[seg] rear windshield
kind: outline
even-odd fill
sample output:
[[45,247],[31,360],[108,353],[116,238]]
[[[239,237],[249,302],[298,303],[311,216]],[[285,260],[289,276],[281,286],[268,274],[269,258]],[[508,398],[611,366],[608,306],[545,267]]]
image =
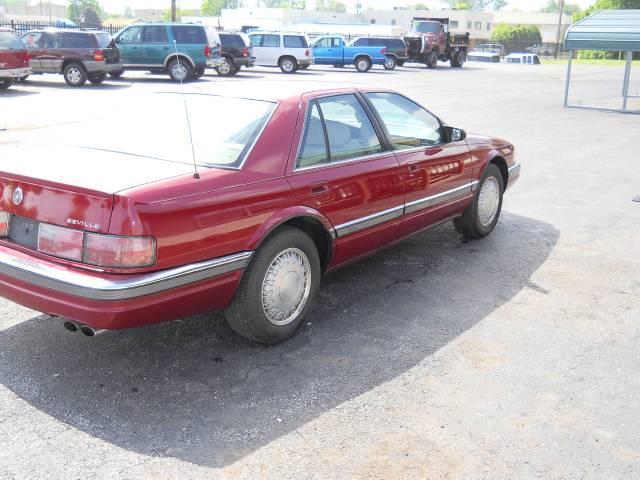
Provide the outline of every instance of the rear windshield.
[[290,48],[308,48],[308,44],[305,36],[301,36],[289,35],[284,35],[284,46]]
[[[129,155],[133,163],[137,157],[152,158],[156,160],[192,164],[192,157],[184,105],[182,95],[174,93],[156,93],[131,96],[127,95],[117,96],[111,101],[109,109],[93,110],[85,115],[80,114],[78,121],[72,125],[54,125],[38,129],[38,144],[82,147],[87,149],[87,158],[91,159],[90,150],[113,151]],[[197,164],[204,167],[238,168],[262,131],[271,114],[277,106],[276,102],[200,94],[185,94],[184,98],[188,110],[195,155]],[[14,131],[10,140],[18,142],[23,139],[33,144],[33,132]],[[133,112],[127,105],[131,105],[132,100],[145,107]],[[96,131],[109,132],[109,135],[95,135]],[[221,117],[218,112],[225,112]]]
[[171,26],[173,36],[177,44],[197,44],[206,45],[208,43],[204,28],[202,26],[188,25],[183,26]]
[[221,42],[223,47],[228,48],[238,48],[242,49],[246,46],[241,36],[239,35],[220,35]]
[[57,40],[56,48],[95,48],[97,44],[97,40],[92,34],[77,32],[64,32],[56,34]]
[[98,46],[101,48],[107,48],[111,42],[111,35],[105,32],[100,32],[95,34],[96,37],[98,42]]
[[0,32],[0,50],[17,49],[24,49],[25,47],[21,40],[12,32]]

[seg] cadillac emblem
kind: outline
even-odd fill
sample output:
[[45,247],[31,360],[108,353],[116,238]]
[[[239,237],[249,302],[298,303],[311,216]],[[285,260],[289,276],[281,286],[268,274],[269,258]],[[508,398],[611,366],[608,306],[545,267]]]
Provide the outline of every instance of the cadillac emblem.
[[22,189],[19,187],[14,190],[12,197],[13,202],[15,205],[19,205],[23,200],[23,193]]

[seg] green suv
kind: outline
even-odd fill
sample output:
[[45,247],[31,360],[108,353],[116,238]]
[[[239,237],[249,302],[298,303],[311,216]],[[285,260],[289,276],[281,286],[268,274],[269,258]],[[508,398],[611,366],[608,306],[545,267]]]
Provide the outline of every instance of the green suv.
[[200,78],[204,73],[206,67],[215,68],[221,63],[220,44],[219,36],[214,28],[199,24],[163,23],[136,23],[125,28],[116,35],[114,40],[119,50],[123,69],[111,72],[110,75],[117,78],[123,74],[124,70],[143,70],[155,73],[166,73],[175,81],[186,81]]

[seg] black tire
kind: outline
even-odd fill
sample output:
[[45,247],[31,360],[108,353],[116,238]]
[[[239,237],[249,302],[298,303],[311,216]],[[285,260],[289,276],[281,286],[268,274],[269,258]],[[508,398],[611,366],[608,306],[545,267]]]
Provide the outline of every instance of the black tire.
[[[504,188],[504,181],[500,169],[494,164],[489,164],[486,168],[478,185],[478,188],[472,202],[466,209],[461,217],[454,219],[454,225],[457,231],[462,234],[465,238],[474,239],[478,239],[486,236],[493,230],[499,219],[501,211]],[[478,206],[482,190],[488,182],[495,182],[499,194],[497,209],[491,220],[483,222],[480,217]]]
[[237,70],[233,61],[228,57],[223,57],[222,62],[216,69],[217,74],[224,77],[228,76],[232,76],[236,74]]
[[72,87],[80,87],[84,85],[87,81],[88,77],[86,70],[82,64],[73,62],[66,65],[63,70],[63,76],[67,84]]
[[112,78],[117,79],[121,77],[124,73],[124,70],[120,69],[122,70],[117,70],[109,72],[109,76]]
[[354,61],[354,65],[356,69],[358,72],[363,73],[367,72],[371,69],[372,63],[370,59],[368,57],[364,56],[359,56],[361,57],[356,57]]
[[0,90],[5,90],[9,88],[13,83],[13,80],[11,79],[7,79],[3,80],[0,80]]
[[427,55],[426,62],[426,64],[427,68],[431,69],[435,69],[437,67],[438,57],[437,52],[433,51]]
[[387,55],[385,59],[385,61],[383,65],[384,69],[389,70],[394,70],[398,64],[396,57],[392,55]]
[[453,52],[450,59],[450,63],[452,68],[461,68],[464,63],[465,59],[465,57],[464,52],[460,51],[456,52]]
[[193,77],[193,69],[189,62],[182,58],[178,58],[169,62],[167,66],[167,72],[172,80],[176,82],[185,82],[191,80]]
[[283,73],[290,74],[294,73],[299,69],[298,64],[295,58],[289,56],[281,57],[277,64]]
[[[319,289],[321,273],[320,261],[317,249],[312,239],[302,231],[296,228],[284,227],[273,233],[255,253],[245,271],[233,301],[225,312],[225,316],[232,329],[241,336],[265,344],[276,344],[286,340],[293,336],[313,307]],[[273,262],[288,249],[296,255],[304,255],[308,261],[309,280],[306,301],[300,301],[295,309],[301,309],[286,324],[278,325],[270,320],[265,312],[263,297],[263,283],[266,279]],[[302,296],[305,292],[299,292]]]
[[103,83],[106,79],[108,75],[104,72],[96,74],[93,74],[88,77],[89,81],[93,84],[99,84]]
[[201,78],[205,73],[205,68],[203,67],[199,67],[195,69],[194,69],[192,78],[196,80]]

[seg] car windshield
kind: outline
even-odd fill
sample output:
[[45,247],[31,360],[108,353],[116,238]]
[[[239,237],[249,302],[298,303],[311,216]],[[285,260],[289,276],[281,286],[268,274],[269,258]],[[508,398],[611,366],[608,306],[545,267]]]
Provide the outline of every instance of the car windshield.
[[436,22],[421,21],[419,22],[413,22],[413,31],[419,33],[439,33],[441,28],[440,23]]
[[[135,96],[139,108],[131,109],[132,97],[124,94],[110,103],[110,111],[86,113],[71,125],[53,124],[38,128],[37,144],[52,145],[65,145],[120,153],[131,155],[132,162],[138,157],[153,158],[157,160],[192,164],[191,137],[193,141],[193,148],[197,164],[204,167],[239,168],[276,107],[275,102],[194,93],[180,94],[172,92]],[[20,142],[21,132],[15,131],[11,141]],[[189,131],[185,109],[186,104],[191,131]],[[34,143],[32,131],[29,139],[29,143]]]
[[110,37],[112,36],[105,32],[98,32],[100,33],[95,33],[95,35],[97,39],[99,48],[107,48],[111,42],[112,38]]
[[6,32],[0,32],[0,50],[17,49],[25,49],[24,45],[18,37],[14,33],[4,31]]

